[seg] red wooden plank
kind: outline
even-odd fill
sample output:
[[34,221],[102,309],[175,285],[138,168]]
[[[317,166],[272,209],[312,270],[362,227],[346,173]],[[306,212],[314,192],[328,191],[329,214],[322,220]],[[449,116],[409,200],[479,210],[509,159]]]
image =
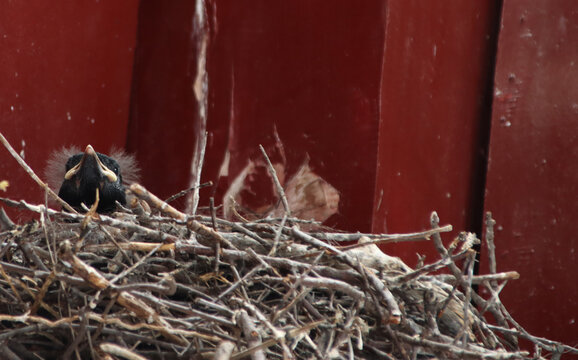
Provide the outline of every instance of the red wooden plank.
[[198,117],[198,107],[193,92],[193,84],[196,74],[197,55],[196,50],[199,38],[193,28],[195,1],[161,1],[142,1],[139,11],[138,44],[135,60],[128,145],[129,151],[134,152],[142,166],[142,180],[144,185],[161,197],[167,197],[188,187],[191,160],[195,142],[194,124]]
[[[278,158],[274,148],[276,130],[286,150],[288,176],[309,156],[312,168],[341,192],[340,214],[329,221],[330,225],[350,230],[371,231],[400,231],[407,231],[426,226],[429,212],[437,208],[445,221],[453,222],[458,229],[475,229],[473,212],[479,192],[480,147],[484,146],[477,134],[483,117],[484,95],[490,80],[488,67],[492,50],[492,33],[497,14],[495,3],[466,3],[455,6],[451,2],[423,7],[416,2],[397,2],[371,1],[355,4],[348,1],[326,2],[297,1],[289,3],[251,2],[209,2],[206,11],[210,22],[207,67],[209,77],[209,138],[203,179],[216,181],[228,151],[227,177],[221,178],[212,193],[220,203],[226,189],[251,159],[261,158],[257,145],[262,144]],[[192,130],[197,117],[191,86],[196,71],[195,46],[199,34],[190,28],[195,9],[182,3],[145,3],[141,9],[142,53],[137,54],[135,100],[132,119],[138,144],[133,147],[143,163],[156,165],[143,173],[152,190],[167,196],[184,188],[188,182],[191,152],[194,147]],[[452,168],[452,173],[438,176],[439,186],[432,187],[418,169],[410,179],[404,176],[424,162],[412,163],[412,156],[419,158],[431,133],[431,142],[444,149],[432,154],[443,159],[439,166]],[[383,189],[375,187],[377,137],[380,118],[382,145],[379,151],[382,160],[395,157],[397,161],[382,165],[378,179],[388,193],[378,198],[385,204],[374,212],[373,199]],[[252,184],[256,198],[249,200],[256,206],[270,201],[270,179]],[[418,126],[423,142],[418,146],[407,142],[400,146],[401,139]],[[402,193],[393,190],[399,185],[395,169],[405,161]],[[399,203],[410,188],[412,207]],[[396,251],[414,260],[415,249]],[[405,41],[418,43],[410,47],[416,52],[404,52]],[[427,123],[441,124],[442,130],[434,133]],[[171,171],[171,179],[156,176]],[[150,142],[160,142],[164,147],[152,147]],[[401,127],[397,119],[403,119],[407,124]],[[383,226],[387,212],[389,227]],[[418,244],[420,252],[428,245]],[[391,47],[385,58],[383,50]],[[403,28],[408,20],[411,28]],[[413,96],[421,100],[411,102]]]
[[522,278],[508,285],[502,294],[502,300],[517,320],[532,333],[572,344],[578,343],[578,286],[576,266],[578,259],[578,241],[576,237],[578,209],[578,128],[576,120],[578,115],[578,15],[575,1],[569,0],[504,1],[502,27],[499,42],[492,121],[490,159],[487,184],[486,209],[493,211],[499,225],[497,233],[497,259],[499,270],[518,270]]
[[[445,239],[452,240],[458,231],[467,230],[479,233],[484,179],[486,138],[488,122],[495,35],[497,28],[499,8],[495,1],[389,1],[387,9],[387,20],[381,91],[379,141],[373,222],[373,232],[405,232],[429,227],[429,216],[432,210],[437,210],[443,224],[453,224],[455,231]],[[419,242],[392,245],[383,249],[389,253],[399,254],[412,265],[416,262],[416,253],[427,254],[429,259],[435,259],[439,256],[430,244]]]
[[[257,145],[262,144],[275,156],[275,128],[286,150],[288,176],[295,172],[308,155],[312,169],[336,187],[342,194],[341,212],[331,223],[345,229],[370,231],[374,181],[376,137],[384,20],[383,1],[374,0],[357,3],[344,0],[328,2],[303,0],[287,2],[253,1],[208,3],[207,10],[210,28],[207,68],[209,76],[209,137],[203,179],[219,182],[213,193],[218,203],[222,202],[225,190],[251,159],[261,158]],[[195,42],[199,36],[190,26],[195,10],[177,2],[144,3],[141,12],[142,53],[137,54],[135,100],[132,121],[139,138],[131,148],[136,149],[142,163],[156,165],[148,170],[145,164],[144,178],[150,187],[162,195],[169,195],[185,188],[189,179],[191,151],[194,147],[193,128],[197,110],[192,93],[192,82],[196,74]],[[270,179],[265,179],[254,191],[258,196],[250,201],[264,202],[271,187]],[[216,179],[228,152],[230,156],[225,177]],[[203,191],[203,200],[207,201],[210,192]],[[171,178],[157,176],[170,172]],[[156,142],[164,144],[157,147],[150,145]]]
[[[3,2],[0,14],[0,99],[0,130],[25,157],[28,163],[41,174],[51,151],[64,145],[75,144],[82,146],[90,143],[99,151],[108,151],[111,145],[124,146],[129,107],[131,72],[135,45],[137,0],[117,2],[113,1],[89,2],[63,1],[57,5],[49,2]],[[10,181],[8,192],[0,195],[33,201],[43,201],[43,196],[38,188],[3,148],[0,151],[0,180],[5,179]]]
[[328,222],[342,229],[370,231],[375,165],[376,134],[379,108],[378,103],[383,41],[384,1],[305,1],[275,2],[260,1],[223,3],[218,10],[220,24],[215,41],[225,44],[214,57],[227,59],[210,73],[228,79],[231,88],[216,101],[229,109],[226,113],[220,112],[231,124],[229,181],[237,175],[250,159],[261,158],[257,144],[263,144],[269,152],[274,152],[275,128],[284,146],[287,163],[287,175],[292,174],[308,156],[312,169],[341,192],[340,213]]

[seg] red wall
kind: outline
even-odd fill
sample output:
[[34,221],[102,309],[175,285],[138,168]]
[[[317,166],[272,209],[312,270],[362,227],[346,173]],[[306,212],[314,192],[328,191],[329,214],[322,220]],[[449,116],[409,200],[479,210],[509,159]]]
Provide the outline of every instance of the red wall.
[[[209,74],[209,135],[203,179],[216,182],[215,188],[202,191],[204,203],[213,195],[219,204],[230,183],[246,165],[248,160],[262,157],[257,147],[260,143],[275,157],[275,130],[285,147],[289,174],[309,156],[311,168],[341,191],[341,213],[330,222],[344,229],[370,231],[379,110],[380,73],[382,64],[383,29],[384,7],[382,1],[368,1],[354,5],[350,1],[324,2],[302,1],[272,4],[266,1],[211,3],[208,7],[210,42],[207,58],[207,70]],[[137,130],[138,138],[128,142],[143,162],[156,164],[154,169],[145,170],[145,174],[172,172],[172,179],[144,176],[152,190],[166,196],[187,187],[190,173],[190,155],[163,161],[166,153],[186,153],[192,151],[195,138],[190,124],[198,120],[196,102],[192,101],[192,83],[196,75],[195,43],[188,38],[199,38],[198,31],[191,31],[191,15],[195,10],[182,3],[147,2],[140,9],[141,36],[147,39],[137,54],[135,84],[131,129]],[[224,161],[226,151],[230,154],[228,177],[218,179],[217,175]],[[171,19],[170,25],[159,26],[159,12]],[[154,148],[151,143],[163,143]],[[176,72],[187,76],[175,77]]]
[[[191,159],[198,135],[199,109],[192,86],[197,76],[200,40],[207,35],[206,67],[208,83],[208,141],[202,180],[214,180],[216,186],[201,190],[202,203],[212,196],[220,203],[228,186],[250,160],[261,158],[257,146],[262,143],[276,162],[285,158],[288,176],[308,158],[312,169],[338,189],[341,195],[340,212],[326,223],[348,231],[403,232],[427,228],[429,213],[437,209],[443,224],[452,223],[456,231],[445,238],[449,241],[460,230],[481,231],[483,209],[492,210],[500,225],[497,236],[499,270],[519,270],[523,278],[506,286],[503,299],[517,319],[534,334],[572,343],[578,342],[576,323],[578,290],[574,267],[577,246],[575,236],[578,130],[575,125],[578,76],[576,72],[578,21],[573,0],[532,0],[503,2],[481,1],[312,1],[272,2],[268,0],[206,1],[201,11],[206,24],[199,26],[194,0],[102,1],[91,3],[61,2],[59,6],[3,2],[0,20],[0,129],[40,174],[49,151],[66,144],[91,145],[105,152],[111,144],[125,145],[137,154],[143,168],[143,183],[162,198],[188,187],[191,182]],[[0,178],[11,182],[7,197],[42,202],[41,193],[5,151],[0,151]],[[436,258],[432,245],[423,242],[385,247],[384,251],[401,256],[413,266],[416,252]],[[270,182],[253,180],[253,203],[270,201]],[[493,90],[495,47],[498,51]],[[487,143],[490,165],[486,179]]]
[[[432,211],[437,211],[443,224],[453,224],[455,231],[445,237],[450,241],[462,230],[480,233],[481,227],[486,148],[490,117],[491,92],[495,42],[498,25],[499,9],[496,2],[486,1],[389,1],[385,26],[384,56],[382,69],[375,75],[381,77],[378,160],[375,169],[376,181],[372,231],[377,232],[401,232],[429,228],[429,216]],[[419,242],[391,245],[383,250],[402,256],[409,264],[416,264],[416,253],[426,254],[428,259],[436,259],[438,255],[431,244]]]
[[532,1],[532,7],[525,1],[510,1],[504,3],[496,70],[485,209],[493,211],[499,225],[496,232],[497,242],[497,262],[500,270],[517,270],[521,276],[520,280],[510,283],[502,293],[502,299],[514,317],[532,333],[574,344],[578,343],[578,285],[576,265],[578,261],[578,241],[576,237],[578,208],[578,84],[578,12],[574,1],[542,1]]
[[129,135],[127,145],[129,151],[136,154],[142,166],[142,182],[152,191],[164,198],[188,187],[190,172],[190,166],[195,140],[194,124],[197,119],[198,107],[194,97],[192,84],[196,75],[196,45],[198,38],[193,31],[194,1],[143,1],[140,6],[138,18],[138,46],[135,56]]
[[[89,142],[99,151],[108,151],[111,145],[124,146],[127,131],[138,0],[92,2],[62,1],[56,6],[50,2],[27,2],[1,1],[0,26],[0,130],[33,168],[41,175],[47,158],[52,151],[65,145],[86,146]],[[37,185],[30,179],[5,150],[0,149],[0,180],[9,180],[10,186],[7,193],[0,193],[11,198],[38,201],[44,198]]]

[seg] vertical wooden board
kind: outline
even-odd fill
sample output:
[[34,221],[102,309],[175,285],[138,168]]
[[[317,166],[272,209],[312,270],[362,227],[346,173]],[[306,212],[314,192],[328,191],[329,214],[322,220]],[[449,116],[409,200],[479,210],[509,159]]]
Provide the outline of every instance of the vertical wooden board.
[[578,341],[578,286],[576,264],[578,260],[578,241],[576,237],[578,209],[578,47],[578,11],[575,1],[569,0],[504,1],[495,82],[489,165],[485,208],[493,212],[498,224],[496,233],[498,270],[518,270],[522,279],[509,284],[502,293],[502,300],[512,314],[530,333],[575,345]]
[[[308,157],[311,168],[341,192],[340,214],[330,220],[330,224],[344,229],[370,231],[376,152],[380,77],[382,57],[384,18],[384,2],[375,0],[361,2],[341,1],[303,1],[286,2],[256,1],[230,2],[216,2],[214,25],[207,65],[209,76],[210,99],[209,122],[225,125],[217,135],[229,135],[224,144],[229,155],[226,178],[221,179],[220,187],[215,195],[220,203],[225,190],[250,160],[262,157],[257,146],[262,143],[269,151],[275,147],[275,131],[284,146],[289,177]],[[260,198],[265,190],[272,187],[269,179],[253,190]],[[216,151],[222,156],[223,149],[211,148],[211,137],[207,156],[212,159]],[[207,166],[222,166],[221,162]]]
[[[485,152],[489,119],[489,106],[495,39],[498,25],[499,3],[492,1],[388,1],[381,92],[379,141],[373,222],[373,232],[405,232],[429,228],[429,217],[433,209],[437,211],[443,224],[453,224],[455,231],[444,239],[452,240],[458,231],[467,230],[479,233],[485,168]],[[384,246],[386,252],[402,256],[409,264],[416,264],[416,253],[426,254],[429,260],[439,258],[432,245],[422,242]]]
[[[193,92],[193,85],[197,71],[197,47],[200,40],[198,30],[194,30],[195,5],[196,1],[188,0],[164,1],[142,1],[139,11],[139,22],[132,94],[128,144],[128,149],[136,154],[142,169],[142,183],[159,196],[165,198],[188,187],[191,168],[191,160],[196,141],[195,124],[198,119],[198,105]],[[221,84],[210,84],[215,87]]]
[[[65,145],[86,146],[89,142],[99,151],[107,152],[112,145],[123,146],[126,138],[136,26],[138,0],[117,2],[113,1],[89,2],[63,1],[56,5],[50,2],[25,2],[1,1],[0,24],[0,114],[0,130],[33,168],[41,175],[50,152]],[[2,147],[0,151],[0,180],[7,179],[11,184],[6,193],[0,191],[0,196],[37,202],[44,201],[40,190]]]

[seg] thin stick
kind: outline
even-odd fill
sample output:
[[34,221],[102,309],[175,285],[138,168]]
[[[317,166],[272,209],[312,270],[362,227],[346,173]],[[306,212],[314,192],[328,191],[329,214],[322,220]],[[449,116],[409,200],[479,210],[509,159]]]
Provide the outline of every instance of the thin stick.
[[[486,234],[485,238],[487,245],[489,270],[490,274],[497,274],[497,266],[495,250],[494,233],[494,228],[496,221],[492,217],[492,213],[487,211],[486,216]],[[497,282],[491,280],[490,284],[495,288],[497,287]]]
[[[339,247],[339,249],[345,251],[374,244],[376,245],[401,242],[408,241],[425,240],[429,240],[433,234],[444,232],[451,232],[453,228],[450,224],[445,226],[420,232],[409,234],[383,234],[383,238],[365,242],[346,246]],[[338,236],[346,234],[334,234]],[[328,240],[333,240],[328,236]]]
[[3,208],[0,208],[0,230],[10,230],[14,228],[15,224],[9,217],[6,213]]
[[46,183],[41,180],[10,144],[0,131],[0,141],[4,146],[10,153],[14,158],[26,172],[38,185],[46,191],[67,210],[73,213],[78,213],[72,207],[58,196]]
[[197,186],[193,186],[179,192],[171,196],[164,201],[167,203],[171,202],[177,199],[198,188],[199,189],[213,185],[213,181],[209,181],[204,183]]
[[270,250],[268,255],[273,257],[276,253],[280,238],[282,234],[283,229],[287,220],[287,214],[285,214],[275,234],[275,236],[272,248]]
[[261,345],[262,343],[260,332],[255,325],[253,320],[248,314],[246,310],[240,310],[237,315],[236,320],[240,325],[249,348],[251,351],[251,355],[252,359],[257,360],[262,360],[267,359]]
[[[218,231],[218,226],[216,218],[216,213],[214,201],[214,197],[210,197],[210,209],[212,226],[215,231]],[[215,245],[215,254],[214,267],[214,271],[217,275],[219,269],[220,259],[220,255],[221,247],[220,242],[216,242]]]
[[289,205],[283,188],[277,176],[276,171],[273,166],[265,150],[262,145],[258,145],[265,159],[267,164],[268,170],[273,180],[275,186],[280,197],[286,213],[289,218],[291,214]]
[[232,352],[234,349],[235,345],[234,343],[230,341],[225,340],[218,344],[213,360],[226,360],[230,359]]

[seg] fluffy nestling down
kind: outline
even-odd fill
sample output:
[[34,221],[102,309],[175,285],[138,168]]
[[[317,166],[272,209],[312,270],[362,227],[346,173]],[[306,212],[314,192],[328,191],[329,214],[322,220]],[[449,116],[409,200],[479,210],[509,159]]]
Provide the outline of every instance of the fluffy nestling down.
[[112,150],[110,156],[96,152],[92,146],[88,145],[82,153],[77,147],[66,148],[56,151],[50,157],[46,170],[46,176],[49,186],[55,190],[59,189],[58,195],[75,209],[82,211],[82,203],[89,208],[95,203],[97,188],[99,193],[99,203],[96,212],[103,213],[114,211],[116,201],[123,205],[127,203],[124,184],[138,181],[138,169],[134,157],[121,150]]

